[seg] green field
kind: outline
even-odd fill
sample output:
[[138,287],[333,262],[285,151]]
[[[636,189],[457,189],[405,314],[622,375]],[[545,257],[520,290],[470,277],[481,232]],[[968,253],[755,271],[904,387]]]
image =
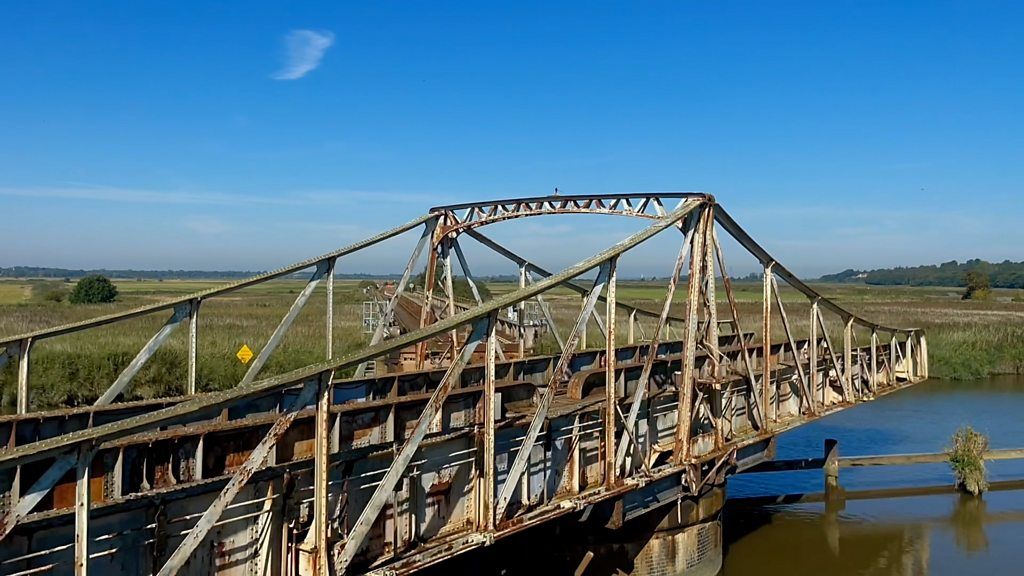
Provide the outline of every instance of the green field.
[[[817,285],[818,291],[862,317],[892,326],[923,328],[928,334],[932,376],[965,379],[992,374],[1024,371],[1024,303],[1020,302],[1020,291],[994,291],[993,298],[986,302],[962,301],[956,288],[881,287],[851,284]],[[32,349],[32,404],[37,408],[90,403],[101,393],[169,316],[167,311],[123,323],[40,341]],[[300,280],[276,280],[204,301],[199,329],[200,347],[198,380],[201,391],[234,386],[246,370],[234,355],[244,343],[258,352],[305,283]],[[0,285],[0,336],[9,336],[132,308],[216,286],[221,282],[185,281],[116,281],[121,296],[115,304],[74,306],[54,296],[72,287],[59,281],[1,280]],[[325,359],[325,290],[320,286],[262,373],[268,376]],[[133,381],[129,397],[140,398],[181,393],[186,372],[186,329],[179,329]],[[361,329],[363,295],[356,281],[338,280],[335,285],[335,355],[360,348],[369,340]],[[619,300],[653,311],[660,311],[665,282],[619,281],[617,292]],[[736,283],[733,288],[743,329],[761,331],[761,283]],[[579,296],[562,287],[545,295],[563,332],[579,311]],[[810,307],[804,296],[786,287],[781,293],[797,337],[808,334]],[[5,407],[14,404],[16,369],[13,361],[0,372],[0,401]],[[686,285],[682,283],[676,293],[673,313],[681,316]],[[513,283],[490,283],[492,294],[503,294],[515,288]],[[718,316],[728,318],[729,310],[720,285]],[[538,352],[554,351],[554,340],[547,335],[538,346]],[[775,341],[784,337],[778,313],[772,318]],[[842,327],[837,318],[828,318],[830,332],[838,339]],[[604,343],[592,326],[588,346]],[[858,344],[866,344],[870,335],[859,329],[855,334]],[[626,335],[625,314],[618,314],[619,335]],[[652,323],[648,320],[640,323],[649,333]]]

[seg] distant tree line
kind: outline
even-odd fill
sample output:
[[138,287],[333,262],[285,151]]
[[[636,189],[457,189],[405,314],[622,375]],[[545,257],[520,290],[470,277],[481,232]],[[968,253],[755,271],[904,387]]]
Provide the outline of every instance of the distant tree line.
[[968,286],[968,274],[976,284],[981,277],[987,278],[989,286],[993,288],[1024,288],[1024,262],[1013,262],[1008,260],[998,263],[991,263],[977,258],[960,263],[954,260],[937,265],[929,265],[913,267],[899,267],[866,271],[849,269],[839,273],[822,276],[818,281],[825,282],[853,282],[874,285],[943,286],[958,287]]
[[23,266],[0,267],[0,277],[17,278],[35,278],[78,279],[96,275],[117,279],[193,279],[244,279],[258,274],[261,272],[243,271],[211,271],[189,270],[146,270],[124,269],[72,269],[45,267]]
[[[0,278],[31,278],[80,279],[89,276],[98,275],[113,279],[178,280],[235,280],[244,279],[264,273],[263,271],[214,271],[192,270],[146,270],[124,269],[73,269],[27,266],[13,266],[11,267],[0,267]],[[400,278],[397,274],[338,273],[335,278],[344,279],[361,279]],[[292,275],[296,278],[308,279],[310,273],[306,271]]]

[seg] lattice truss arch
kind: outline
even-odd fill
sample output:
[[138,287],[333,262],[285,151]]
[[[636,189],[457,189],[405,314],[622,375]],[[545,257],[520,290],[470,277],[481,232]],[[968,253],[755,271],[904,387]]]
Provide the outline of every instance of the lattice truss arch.
[[[171,315],[97,402],[97,406],[112,404],[177,326],[189,325],[188,395],[159,410],[0,451],[0,472],[42,461],[50,466],[33,484],[13,497],[0,519],[0,539],[11,533],[70,469],[77,469],[75,571],[84,575],[88,566],[90,501],[89,470],[97,450],[105,443],[175,425],[204,422],[211,414],[245,400],[298,388],[298,394],[281,406],[278,419],[159,569],[161,575],[178,573],[252,476],[267,466],[268,455],[303,410],[315,410],[314,514],[304,545],[314,553],[316,573],[349,572],[360,557],[369,534],[426,438],[432,434],[449,397],[464,386],[462,375],[480,349],[484,350],[481,435],[480,512],[459,550],[485,544],[511,531],[524,518],[553,516],[679,474],[691,493],[728,470],[739,448],[752,441],[882,392],[885,388],[927,377],[926,341],[921,330],[886,327],[857,316],[817,293],[778,263],[707,194],[678,193],[543,197],[438,207],[418,219],[348,247],[261,276],[126,312],[3,339],[0,363],[18,361],[18,412],[29,412],[31,347],[40,340],[170,310]],[[330,415],[338,373],[353,368],[360,379],[369,360],[415,345],[419,362],[424,363],[426,341],[449,333],[451,349],[445,371],[404,440],[394,442],[394,460],[344,534],[331,521],[329,476],[332,460]],[[334,270],[339,259],[416,228],[423,230],[383,314],[392,314],[426,248],[428,252],[420,329],[389,338],[380,321],[365,349],[338,356],[332,350]],[[315,272],[234,389],[200,394],[196,389],[196,335],[202,301],[313,267]],[[584,345],[587,322],[597,322],[606,343],[600,361],[605,396],[599,410],[602,473],[598,485],[585,484],[579,476],[579,457],[571,458],[556,498],[538,505],[515,499],[535,445],[549,423],[549,413],[557,396],[584,397],[587,381],[575,378],[571,365]],[[500,313],[536,299],[559,345],[505,476],[499,481],[496,463],[496,365],[503,350],[497,344],[496,327],[515,324]],[[554,274],[486,237],[479,228],[495,222],[542,215],[579,213],[620,215],[651,220],[651,225],[589,258]],[[616,294],[618,257],[668,229],[683,233],[660,312],[643,310],[619,301]],[[259,378],[260,372],[318,285],[324,283],[328,294],[326,360],[279,376]],[[761,334],[744,334],[718,234],[720,227],[764,266]],[[466,234],[519,267],[519,287],[511,292],[484,302],[458,240]],[[557,327],[542,296],[555,287],[567,287],[581,295],[580,311],[571,326]],[[804,339],[794,331],[779,295],[779,278],[810,300],[810,334]],[[475,304],[456,303],[453,287],[455,261],[472,288]],[[833,347],[824,312],[839,318],[843,331],[842,350]],[[672,314],[674,296],[685,271],[686,296],[681,313]],[[621,344],[637,345],[634,359],[618,367]],[[675,329],[682,345],[679,353],[660,353]],[[868,347],[855,349],[855,325],[870,332]],[[628,336],[623,343],[616,333],[618,313],[627,315]],[[772,316],[777,312],[785,340],[772,342]],[[718,280],[726,294],[726,313],[719,319]],[[674,416],[656,423],[653,412],[674,407]],[[647,318],[652,331],[643,334],[638,318]],[[578,278],[595,269],[596,277],[582,284]],[[679,372],[668,381],[653,375]],[[469,326],[468,336],[460,340],[459,328]]]

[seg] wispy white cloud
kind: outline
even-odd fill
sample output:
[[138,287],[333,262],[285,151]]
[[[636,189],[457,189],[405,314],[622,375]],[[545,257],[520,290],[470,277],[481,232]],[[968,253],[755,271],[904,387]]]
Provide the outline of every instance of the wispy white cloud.
[[221,235],[233,231],[235,226],[218,218],[206,215],[193,215],[185,218],[182,222],[182,226],[191,231],[197,234],[210,236],[213,235]]
[[27,187],[23,188],[0,187],[0,197],[16,197],[36,199],[51,199],[144,204],[225,205],[245,205],[249,204],[311,206],[334,205],[356,205],[366,202],[388,202],[421,203],[424,208],[440,201],[451,200],[449,196],[425,192],[377,191],[340,189],[332,190],[328,189],[285,191],[272,195],[244,194],[188,190],[156,190],[84,184],[70,184],[59,186]]
[[334,42],[334,33],[324,30],[318,31],[301,29],[289,32],[285,39],[285,62],[281,69],[274,73],[271,77],[276,80],[293,80],[300,79],[319,66],[326,51]]
[[239,195],[210,192],[180,191],[165,191],[101,186],[82,185],[74,186],[12,188],[0,188],[0,196],[40,199],[55,199],[126,203],[163,204],[227,205],[236,204],[242,201],[259,203],[284,204],[294,202],[290,200],[261,197],[244,197]]

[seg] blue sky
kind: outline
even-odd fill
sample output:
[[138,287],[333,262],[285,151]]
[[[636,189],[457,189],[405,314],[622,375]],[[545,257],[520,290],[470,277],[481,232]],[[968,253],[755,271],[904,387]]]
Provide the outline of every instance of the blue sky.
[[[1024,203],[1019,198],[1024,170],[1024,14],[1018,2],[890,2],[434,3],[430,2],[212,3],[180,1],[156,3],[7,3],[0,10],[0,244],[0,265],[217,269],[267,269],[328,250],[413,218],[435,204],[547,193],[557,186],[564,194],[660,190],[708,190],[777,258],[802,274],[972,258],[1024,260]],[[633,222],[576,218],[503,225],[494,235],[551,267],[565,266],[637,229]],[[347,263],[349,271],[396,272],[411,239]],[[672,257],[652,248],[623,269],[630,273],[667,274]],[[507,272],[485,257],[476,273]]]

